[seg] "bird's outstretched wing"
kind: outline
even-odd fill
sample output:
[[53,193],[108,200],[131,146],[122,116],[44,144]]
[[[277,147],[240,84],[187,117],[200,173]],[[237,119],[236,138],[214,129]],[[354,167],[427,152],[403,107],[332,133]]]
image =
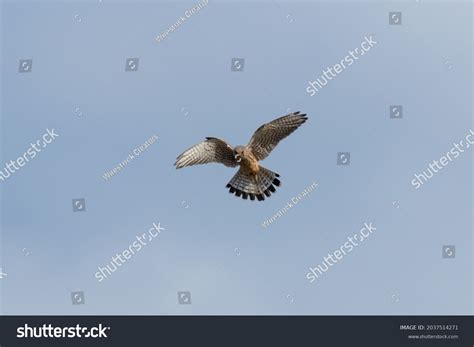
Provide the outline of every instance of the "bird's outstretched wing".
[[227,166],[234,167],[238,165],[234,157],[234,152],[232,147],[224,141],[220,139],[212,137],[207,137],[206,140],[193,146],[178,156],[175,165],[177,169],[198,164],[215,163],[221,163]]
[[300,114],[300,112],[294,112],[274,120],[261,126],[256,130],[247,146],[251,149],[253,154],[257,160],[262,160],[267,157],[270,153],[278,144],[282,140],[293,132],[308,119],[307,118],[306,114]]

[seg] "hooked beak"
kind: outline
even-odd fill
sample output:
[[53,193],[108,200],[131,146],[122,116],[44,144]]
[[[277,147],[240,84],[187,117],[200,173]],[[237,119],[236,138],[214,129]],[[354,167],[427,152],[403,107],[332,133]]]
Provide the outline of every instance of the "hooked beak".
[[242,159],[240,155],[239,154],[235,154],[235,156],[234,157],[237,163],[240,163]]

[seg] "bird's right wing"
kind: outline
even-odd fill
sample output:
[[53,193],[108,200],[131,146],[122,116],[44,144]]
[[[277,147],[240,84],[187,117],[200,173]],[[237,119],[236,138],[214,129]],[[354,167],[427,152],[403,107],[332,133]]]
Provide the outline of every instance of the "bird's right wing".
[[257,160],[264,160],[278,144],[282,140],[292,133],[309,118],[304,114],[300,114],[300,112],[294,112],[276,119],[259,127],[253,135],[248,145]]
[[215,163],[223,163],[225,166],[234,167],[238,165],[235,159],[233,148],[223,140],[212,137],[207,137],[206,140],[193,146],[178,156],[175,165],[177,169],[198,164]]

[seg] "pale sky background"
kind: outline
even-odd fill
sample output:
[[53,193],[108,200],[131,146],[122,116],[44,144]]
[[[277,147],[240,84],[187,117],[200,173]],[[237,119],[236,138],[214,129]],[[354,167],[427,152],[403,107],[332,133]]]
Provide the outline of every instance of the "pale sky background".
[[[462,140],[472,127],[472,3],[466,2],[407,1],[403,2],[236,2],[212,1],[159,44],[152,40],[198,2],[103,2],[4,1],[1,7],[1,166],[20,155],[50,127],[61,136],[6,182],[0,182],[1,204],[0,265],[8,276],[0,280],[1,314],[472,314],[473,295],[472,188],[472,151],[465,152],[417,191],[410,183],[414,175],[450,150],[454,141]],[[286,113],[288,109],[308,113],[309,121],[283,142],[262,165],[281,174],[282,188],[262,204],[232,197],[224,187],[236,171],[218,164],[177,170],[172,165],[177,154],[208,136],[222,137],[234,145],[245,144],[258,126]],[[320,263],[323,257],[339,247],[367,221],[373,221],[378,231],[312,284],[306,278],[307,269]],[[166,231],[100,284],[94,277],[95,272],[153,224],[159,221]],[[344,57],[372,33],[378,44],[311,98],[306,92],[307,83]],[[100,177],[156,133],[158,140],[107,183]],[[319,187],[266,230],[260,225],[315,181]],[[32,73],[18,73],[19,59],[33,59]],[[403,105],[403,119],[389,119],[389,105]],[[351,152],[350,166],[336,166],[337,152]],[[178,305],[177,291],[191,291],[192,305]],[[139,71],[125,72],[125,59],[139,57]],[[442,259],[442,245],[456,245],[456,258]],[[85,305],[71,305],[72,291],[85,291]],[[402,25],[388,25],[390,11],[402,11]],[[231,72],[231,58],[245,58],[244,71]],[[85,198],[86,212],[72,212],[73,198]]]

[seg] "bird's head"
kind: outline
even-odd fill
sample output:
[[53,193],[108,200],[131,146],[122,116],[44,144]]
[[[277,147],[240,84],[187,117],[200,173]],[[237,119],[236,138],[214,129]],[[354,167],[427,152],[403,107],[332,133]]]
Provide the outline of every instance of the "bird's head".
[[238,164],[239,163],[241,162],[244,150],[244,146],[236,146],[234,149],[234,157]]

